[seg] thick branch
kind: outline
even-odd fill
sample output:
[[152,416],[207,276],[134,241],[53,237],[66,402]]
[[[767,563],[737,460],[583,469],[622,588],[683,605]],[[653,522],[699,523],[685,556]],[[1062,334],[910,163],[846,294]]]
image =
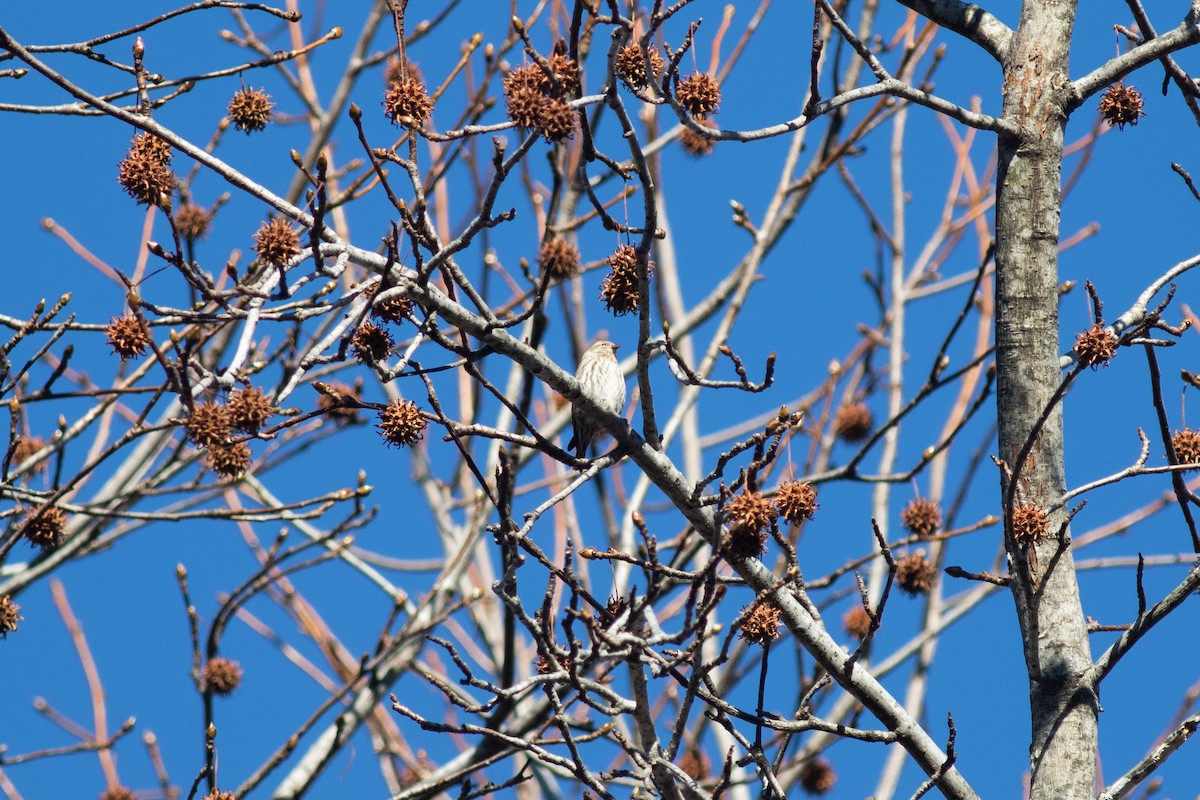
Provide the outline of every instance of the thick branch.
[[1013,33],[1009,27],[991,14],[977,5],[959,0],[899,0],[901,4],[921,14],[942,27],[961,35],[978,45],[999,62],[1004,62],[1010,49]]
[[1200,42],[1200,0],[1196,0],[1184,20],[1178,27],[1168,33],[1150,40],[1107,62],[1071,84],[1071,97],[1066,106],[1067,114],[1077,108],[1089,97],[1137,69],[1166,55]]

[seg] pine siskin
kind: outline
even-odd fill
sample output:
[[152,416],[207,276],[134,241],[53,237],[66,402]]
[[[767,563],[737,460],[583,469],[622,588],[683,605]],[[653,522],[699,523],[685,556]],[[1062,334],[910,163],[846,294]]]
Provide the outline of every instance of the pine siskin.
[[[576,377],[584,391],[588,392],[606,411],[620,415],[624,409],[626,393],[625,381],[615,354],[620,345],[606,340],[600,340],[591,345],[581,358],[576,373]],[[573,411],[573,437],[567,446],[568,450],[574,449],[577,458],[586,458],[589,446],[595,437],[604,430],[602,425],[577,406]]]

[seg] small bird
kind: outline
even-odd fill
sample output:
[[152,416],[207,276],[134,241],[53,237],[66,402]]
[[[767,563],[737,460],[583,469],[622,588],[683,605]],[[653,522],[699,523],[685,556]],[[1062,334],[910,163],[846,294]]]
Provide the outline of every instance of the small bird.
[[[626,394],[625,380],[615,354],[620,345],[606,340],[599,340],[590,346],[580,360],[575,376],[582,388],[598,401],[603,408],[614,414],[621,414],[624,409]],[[595,437],[604,430],[602,425],[576,405],[572,413],[573,437],[567,446],[568,450],[574,449],[577,458],[586,458],[589,447]]]

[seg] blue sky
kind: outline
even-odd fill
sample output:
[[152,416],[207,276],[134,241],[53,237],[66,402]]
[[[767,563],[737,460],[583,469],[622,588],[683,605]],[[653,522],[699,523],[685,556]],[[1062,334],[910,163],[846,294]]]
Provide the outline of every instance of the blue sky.
[[[156,780],[137,737],[154,730],[175,785],[189,785],[201,757],[200,705],[189,679],[190,651],[174,566],[186,563],[200,616],[211,617],[224,593],[256,567],[234,525],[201,521],[148,527],[103,553],[59,571],[104,680],[110,720],[138,717],[137,731],[117,751],[123,781],[147,790]],[[145,212],[122,193],[114,178],[131,130],[103,118],[0,114],[6,192],[0,193],[8,260],[2,314],[24,317],[38,300],[71,292],[78,320],[102,324],[122,311],[125,293],[45,229],[50,217],[97,257],[130,273],[138,259]],[[1080,283],[1062,304],[1063,348],[1091,321],[1083,280],[1099,287],[1109,320],[1123,312],[1153,278],[1198,251],[1197,203],[1169,167],[1174,161],[1198,176],[1197,126],[1174,89],[1161,96],[1161,68],[1150,67],[1129,79],[1144,92],[1147,115],[1137,127],[1103,131],[1063,208],[1064,239],[1096,222],[1099,230],[1061,256],[1060,278]],[[699,413],[703,432],[793,402],[821,381],[832,358],[842,358],[860,323],[876,324],[878,314],[860,277],[878,258],[861,213],[842,183],[826,180],[768,259],[729,343],[756,376],[768,352],[778,352],[777,384],[763,395],[724,394],[705,401]],[[1000,590],[942,638],[924,720],[940,736],[947,711],[955,715],[961,770],[984,796],[1014,796],[1028,763],[1026,682],[1011,600]],[[723,143],[705,160],[690,160],[673,148],[664,155],[664,185],[686,302],[699,301],[747,250],[747,236],[728,222],[730,200],[740,201],[755,220],[766,208],[788,142],[778,139],[746,145]],[[68,744],[68,737],[30,709],[35,696],[86,725],[91,707],[78,660],[43,582],[19,597],[27,621],[0,646],[0,738],[11,754]],[[438,553],[405,453],[383,447],[368,426],[323,441],[268,478],[285,499],[353,485],[366,469],[380,516],[357,535],[361,547],[410,558]],[[1193,602],[1148,636],[1105,685],[1101,721],[1103,775],[1110,781],[1143,755],[1198,679],[1198,612]],[[224,648],[247,667],[247,684],[220,707],[221,769],[242,779],[325,695],[246,625],[234,624]],[[1117,471],[1138,455],[1137,426],[1156,430],[1142,354],[1130,348],[1107,369],[1084,374],[1066,399],[1068,482],[1074,486]],[[721,126],[749,130],[798,115],[808,62],[809,6],[776,2],[724,88]],[[277,99],[284,122],[252,137],[229,131],[217,155],[281,193],[295,172],[287,152],[308,142],[297,104],[276,72],[246,73],[246,85],[263,86]],[[25,44],[76,41],[160,13],[161,3],[91,4],[71,1],[49,12],[43,4],[9,3],[0,11],[0,25]],[[951,171],[943,129],[931,112],[914,108],[908,115],[905,163],[910,248],[915,254],[937,220]],[[821,575],[869,547],[869,490],[858,484],[822,487],[822,509],[800,544],[806,574]],[[353,652],[371,649],[389,606],[360,576],[328,563],[296,580]],[[233,24],[224,11],[175,19],[145,35],[148,67],[173,77],[240,62],[245,55],[217,34]],[[499,38],[506,15],[481,0],[467,0],[410,53],[428,76],[446,76],[472,32]],[[999,112],[1000,71],[963,40],[945,34],[946,56],[934,79],[938,94],[965,105],[978,95],[984,112]],[[94,756],[76,755],[4,770],[26,799],[98,793],[103,780]],[[208,140],[239,77],[204,82],[155,117],[198,144]],[[1079,553],[1079,558],[1188,553],[1186,530],[1170,511]],[[262,203],[234,195],[196,256],[217,273],[234,248],[248,264],[250,238],[264,217]],[[1118,51],[1112,24],[1130,23],[1123,2],[1082,3],[1071,70],[1076,78]],[[305,34],[343,24],[349,34],[314,55],[314,78],[327,99],[368,4],[359,1],[306,10]],[[1081,580],[1086,612],[1103,623],[1128,622],[1137,606],[1131,569],[1087,571]],[[911,306],[909,383],[920,377],[964,296],[962,292]],[[1146,476],[1094,494],[1074,525],[1076,538],[1164,493],[1169,481]],[[331,767],[313,797],[384,796],[362,735]],[[506,266],[536,257],[538,232],[519,181],[511,183],[497,205],[518,208],[518,220],[487,240]],[[860,797],[871,791],[881,751],[837,744],[828,754],[841,776],[836,797]],[[1194,330],[1159,355],[1173,428],[1190,420],[1176,375],[1184,367],[1200,373]],[[886,208],[887,130],[878,132],[847,165],[875,207]],[[992,569],[1000,532],[991,527],[956,542],[947,560],[971,570]],[[937,399],[904,427],[899,463],[914,460],[938,431],[946,400]],[[355,90],[373,143],[395,137],[379,110],[383,80],[375,70]],[[17,81],[0,79],[0,103],[59,103],[68,98],[34,74]],[[960,525],[997,511],[996,477],[989,461],[973,479]],[[126,87],[125,80],[79,58],[58,56],[52,62],[73,80],[100,92]],[[975,448],[993,448],[988,405],[956,446],[949,484],[965,473]],[[915,630],[918,601],[898,596],[877,646],[885,654]],[[390,216],[378,193],[351,210],[351,230],[365,242],[378,241]],[[1165,797],[1194,797],[1200,782],[1186,752],[1162,769]],[[265,601],[250,608],[310,658],[320,656],[277,608]],[[698,1],[682,16],[703,18],[697,56],[703,68],[723,6]],[[101,374],[113,368],[100,334],[78,340],[76,364]],[[771,653],[780,710],[793,702],[788,638]],[[597,306],[587,325],[632,346],[636,321],[607,317]],[[1152,603],[1187,571],[1182,565],[1148,569],[1145,587]],[[59,414],[78,414],[82,402],[27,409],[32,426],[49,432]],[[179,277],[166,270],[147,279],[144,295],[181,300]],[[580,237],[585,260],[604,258],[615,237],[594,227]],[[203,174],[192,183],[197,200],[208,205],[229,188],[218,177]],[[436,759],[455,746],[401,722],[405,733]],[[438,707],[425,684],[407,678],[397,690],[434,714]],[[1082,137],[1096,124],[1095,99],[1072,117],[1067,139]],[[360,155],[352,128],[344,121],[335,134],[339,162]],[[547,349],[570,364],[564,321],[555,318]],[[462,95],[459,80],[439,106],[438,125],[449,126]],[[1195,276],[1182,278],[1170,321],[1197,297]],[[941,267],[947,277],[972,270],[968,245]],[[982,172],[993,152],[991,136],[980,133],[971,160]],[[273,47],[287,47],[279,25],[252,17]],[[547,180],[541,143],[527,162],[538,180]],[[885,2],[879,30],[892,31],[902,12]],[[419,594],[429,573],[395,573]],[[997,17],[1015,24],[1016,2],[995,3]],[[303,387],[289,403],[309,409],[316,394]],[[896,514],[913,493],[900,486],[891,503]],[[899,791],[911,793],[921,778],[909,768]],[[1165,11],[1153,10],[1160,31],[1178,23]],[[264,543],[276,534],[279,523],[254,527]],[[902,694],[905,669],[883,683]],[[1097,656],[1114,634],[1097,634],[1091,644]],[[104,49],[125,61],[128,41]],[[667,371],[654,378],[668,397],[672,390]],[[596,293],[599,274],[585,277],[585,293]],[[1200,71],[1197,55],[1179,59],[1193,73]],[[849,601],[842,599],[828,617],[834,625]],[[384,25],[374,50],[394,40]],[[459,225],[469,210],[456,207],[449,219]],[[734,30],[753,12],[738,6]],[[681,524],[664,513],[663,534]],[[170,236],[160,218],[154,236]],[[682,37],[682,18],[667,33]],[[1151,463],[1164,461],[1156,442]]]

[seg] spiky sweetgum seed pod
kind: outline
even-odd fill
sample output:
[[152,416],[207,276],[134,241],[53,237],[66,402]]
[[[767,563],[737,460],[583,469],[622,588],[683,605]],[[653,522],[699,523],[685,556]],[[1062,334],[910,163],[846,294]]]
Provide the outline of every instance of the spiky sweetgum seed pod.
[[1107,366],[1111,358],[1115,355],[1118,344],[1117,338],[1100,324],[1093,324],[1089,330],[1079,333],[1073,348],[1081,363],[1094,369],[1097,366]]
[[934,501],[923,498],[917,498],[910,502],[901,513],[901,521],[904,528],[914,534],[923,538],[927,538],[937,533],[941,526],[941,511],[939,505]]
[[263,130],[272,119],[274,104],[269,96],[263,89],[243,88],[234,94],[228,105],[228,115],[238,129],[248,134],[254,132]]
[[165,165],[169,165],[174,155],[170,145],[164,140],[150,133],[139,133],[131,140],[129,154],[142,156]]
[[715,80],[706,73],[696,72],[680,80],[676,88],[676,96],[679,103],[692,115],[706,117],[716,112],[721,101],[721,94],[719,86]]
[[298,234],[284,218],[277,218],[262,224],[254,236],[253,248],[263,262],[275,265],[282,265],[299,254],[301,250]]
[[537,658],[535,664],[536,671],[540,675],[545,675],[557,671],[557,666],[551,657],[544,653],[540,653]]
[[227,407],[232,428],[246,433],[257,433],[269,417],[276,412],[277,408],[257,387],[244,388],[231,391],[227,403]]
[[21,534],[31,545],[39,548],[44,552],[49,552],[58,546],[64,531],[67,520],[67,514],[60,509],[52,506],[42,506],[29,512],[23,520]]
[[139,140],[161,142],[158,138],[145,134],[136,138],[128,153],[118,166],[118,182],[127,193],[140,204],[166,206],[177,182],[175,176],[168,166],[170,159],[170,150],[167,146],[165,155],[161,152],[161,148],[154,144],[138,144]]
[[114,354],[119,355],[122,360],[135,359],[145,354],[151,342],[151,334],[148,326],[142,318],[132,313],[128,313],[118,318],[111,318],[110,322],[106,329],[106,339]]
[[789,481],[781,484],[776,495],[775,502],[781,516],[790,524],[797,525],[806,520],[811,520],[819,506],[817,502],[817,490],[811,483],[799,481]]
[[725,514],[731,528],[724,542],[724,550],[727,555],[738,558],[754,557],[760,555],[764,552],[768,534],[767,527],[777,514],[775,507],[760,494],[756,492],[744,492],[729,502],[725,509]]
[[528,89],[540,95],[545,93],[542,90],[543,83],[548,80],[538,64],[525,64],[510,71],[502,80],[502,86],[506,96],[515,91]]
[[251,456],[251,450],[245,442],[237,442],[227,446],[221,445],[210,447],[207,451],[208,462],[210,467],[219,474],[226,477],[238,477],[243,473],[249,464]]
[[605,610],[610,622],[620,617],[628,608],[628,600],[620,595],[614,595],[608,599]]
[[689,747],[680,760],[678,765],[682,771],[695,781],[703,781],[711,775],[711,765],[706,755],[699,748]]
[[355,352],[356,358],[362,363],[367,363],[372,359],[376,362],[382,362],[387,358],[394,346],[394,341],[390,333],[384,328],[376,325],[369,321],[364,321],[359,325],[351,339],[351,344]]
[[535,131],[544,137],[547,142],[558,142],[572,138],[577,126],[577,114],[567,101],[555,98],[543,97],[534,109],[534,122],[532,126]]
[[569,278],[577,274],[580,266],[581,257],[578,248],[574,245],[562,239],[548,239],[543,242],[539,254],[539,265],[542,272],[548,274],[554,278],[563,279]]
[[1013,510],[1012,515],[1012,536],[1015,541],[1022,544],[1029,544],[1048,537],[1048,518],[1045,511],[1040,507],[1034,504],[1017,504]]
[[510,91],[506,89],[506,104],[508,117],[519,127],[525,129],[532,129],[536,126],[539,116],[541,104],[547,99],[535,89],[523,86],[519,86]]
[[843,627],[847,633],[859,639],[865,638],[870,628],[871,621],[870,616],[864,608],[860,605],[856,605],[846,612],[842,620]]
[[800,784],[802,789],[809,794],[817,795],[826,794],[834,788],[837,778],[836,773],[828,760],[822,757],[816,757],[808,762],[802,769],[800,775]]
[[1115,125],[1122,129],[1127,124],[1137,125],[1139,118],[1144,115],[1142,94],[1131,85],[1121,82],[1109,87],[1106,91],[1099,105],[1099,110],[1110,127]]
[[411,79],[424,83],[422,72],[416,62],[409,60],[402,62],[398,56],[393,55],[387,62],[384,73],[384,80],[385,86],[407,79]]
[[[13,450],[12,466],[18,466],[41,450],[46,444],[45,440],[41,437],[21,435],[17,437]],[[48,468],[47,463],[44,459],[34,468],[36,472],[45,472]]]
[[865,440],[873,427],[873,416],[869,408],[864,403],[851,403],[841,406],[836,412],[833,425],[835,434],[844,441],[854,443]]
[[176,226],[181,236],[192,241],[198,240],[206,236],[211,226],[212,214],[204,208],[192,203],[183,203],[175,213]]
[[1172,438],[1172,445],[1179,464],[1191,464],[1200,463],[1200,434],[1189,428],[1176,430]]
[[749,608],[749,613],[746,613],[739,624],[740,636],[753,644],[765,645],[778,638],[780,634],[779,627],[780,610],[771,600],[756,600]]
[[379,413],[380,421],[377,425],[381,435],[389,445],[406,446],[413,446],[420,440],[428,424],[417,405],[410,401],[396,400],[389,403],[387,407]]
[[560,97],[573,96],[581,89],[581,72],[577,62],[566,53],[566,43],[561,40],[555,45],[555,52],[546,60],[562,86],[561,93],[555,91],[553,83],[539,67],[542,79],[541,88],[544,93],[550,96]]
[[[411,298],[401,295],[392,295],[383,300],[372,300],[371,316],[386,322],[400,323],[411,316],[413,308],[413,303]],[[379,293],[377,285],[371,292],[372,299]]]
[[17,631],[19,623],[24,619],[20,614],[21,607],[17,604],[13,602],[10,595],[2,595],[0,598],[0,639],[6,639],[8,633]]
[[900,559],[897,563],[896,579],[901,589],[912,596],[927,594],[932,587],[936,576],[936,568],[933,563],[925,558],[922,550],[914,554]]
[[665,63],[661,55],[653,48],[649,48],[649,59],[654,75],[647,76],[645,68],[645,62],[642,49],[635,43],[629,43],[619,52],[615,63],[617,74],[629,89],[636,91],[646,89],[651,81],[655,79],[665,68]]
[[[637,258],[636,251],[631,245],[623,245],[606,260],[611,269],[610,274],[603,279],[601,286],[601,297],[608,309],[618,316],[635,311],[638,306],[639,298],[637,276]],[[653,274],[653,262],[648,267],[648,275]]]
[[108,789],[99,796],[99,800],[135,800],[135,795],[129,788],[122,786],[118,786]]
[[741,559],[761,556],[766,551],[767,530],[754,530],[742,527],[734,527],[726,535],[722,543],[722,554],[731,559]]
[[414,78],[407,78],[391,83],[383,101],[386,117],[393,122],[413,126],[420,126],[428,120],[433,108],[433,102],[426,90],[424,83]]
[[[679,141],[686,154],[698,158],[708,155],[715,147],[716,141],[704,137],[690,129],[685,127],[680,135]],[[716,130],[716,124],[706,118],[696,118],[695,121],[702,126]]]
[[226,792],[217,790],[214,790],[201,800],[237,800],[234,794],[230,792]]
[[240,685],[243,675],[243,671],[238,662],[219,656],[208,660],[202,671],[202,689],[215,695],[226,696],[230,694]]
[[[339,403],[336,397],[322,392],[318,398],[317,404],[319,409],[331,416],[336,424],[351,424],[359,421],[357,414],[357,408],[353,405],[343,405]],[[333,382],[329,388],[338,396],[343,396],[354,401],[361,400],[361,389],[339,382]]]
[[227,407],[214,401],[207,401],[194,407],[191,415],[185,419],[183,423],[188,439],[197,446],[206,448],[224,446],[232,434],[232,422]]
[[756,532],[766,528],[776,517],[778,512],[775,506],[758,492],[747,491],[738,495],[725,506],[725,513],[731,528],[743,528]]
[[523,66],[509,73],[503,80],[503,86],[509,118],[520,127],[528,129],[535,127],[539,107],[546,98],[540,89],[540,82],[544,77],[537,64]]

